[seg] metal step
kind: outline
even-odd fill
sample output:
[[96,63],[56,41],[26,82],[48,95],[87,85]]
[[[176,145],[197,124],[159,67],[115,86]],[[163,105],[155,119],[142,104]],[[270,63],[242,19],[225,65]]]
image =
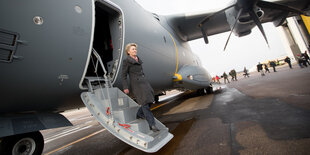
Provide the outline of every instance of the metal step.
[[120,109],[116,111],[114,111],[114,115],[116,120],[117,118],[120,122],[120,123],[124,124],[122,123],[129,123],[135,120],[136,120],[136,115],[132,115],[135,114],[136,114],[139,108],[139,106],[134,106],[136,107],[130,107],[122,109]]
[[90,92],[83,92],[81,95],[82,100],[88,109],[102,126],[115,136],[128,144],[143,151],[151,153],[156,152],[173,138],[173,136],[164,125],[155,118],[156,126],[161,131],[154,132],[150,129],[148,124],[145,119],[136,119],[136,114],[140,106],[136,103],[129,97],[117,88],[100,88]]
[[151,130],[150,129],[146,120],[144,119],[135,119],[135,120],[130,122],[129,124],[131,125],[133,130],[142,132],[142,133],[150,135]]

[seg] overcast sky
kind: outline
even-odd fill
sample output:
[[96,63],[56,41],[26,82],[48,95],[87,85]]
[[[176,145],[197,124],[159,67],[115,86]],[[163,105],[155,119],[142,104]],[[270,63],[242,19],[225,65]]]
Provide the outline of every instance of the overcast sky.
[[[259,62],[275,59],[280,57],[284,57],[286,53],[279,37],[279,33],[271,22],[263,25],[270,47],[268,47],[262,35],[257,27],[255,27],[250,35],[241,38],[237,37],[233,34],[232,35],[225,51],[223,49],[229,34],[228,32],[208,37],[209,41],[209,45],[204,43],[203,39],[199,39],[189,42],[190,45],[193,52],[200,57],[204,67],[213,75],[221,75],[224,71],[228,72],[232,69],[235,69],[240,72],[245,66],[249,69],[256,65]],[[163,15],[181,13],[197,12],[211,10],[215,10],[223,8],[229,4],[229,0],[158,0],[135,0],[147,10]]]

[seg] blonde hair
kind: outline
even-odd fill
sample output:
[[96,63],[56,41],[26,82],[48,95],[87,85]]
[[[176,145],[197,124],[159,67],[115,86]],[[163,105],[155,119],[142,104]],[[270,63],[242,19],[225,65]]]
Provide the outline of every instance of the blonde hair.
[[131,46],[135,46],[137,49],[138,45],[135,43],[128,43],[125,48],[125,51],[127,55],[129,55],[128,52]]

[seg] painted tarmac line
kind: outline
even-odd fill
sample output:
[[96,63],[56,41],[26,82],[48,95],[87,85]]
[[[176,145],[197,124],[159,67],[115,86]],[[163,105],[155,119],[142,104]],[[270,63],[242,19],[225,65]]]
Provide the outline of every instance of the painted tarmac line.
[[[175,101],[177,99],[173,99],[173,100],[163,103],[157,106],[150,109],[152,111],[161,107],[170,103],[171,102]],[[176,95],[175,94],[175,96],[176,96]]]
[[47,141],[56,137],[60,135],[61,135],[71,132],[75,130],[78,130],[80,128],[77,126],[75,127],[70,128],[63,130],[62,131],[62,132],[51,136],[44,139],[44,142],[47,143],[46,141]]
[[178,93],[164,97],[160,99],[159,98],[159,102],[160,102],[167,99],[174,97],[184,92],[178,92]]
[[65,148],[72,145],[77,143],[81,141],[96,135],[106,130],[107,129],[102,129],[89,135],[79,139],[75,141],[63,146],[59,148],[49,152],[44,155],[49,155]]
[[78,132],[82,130],[87,129],[93,126],[94,125],[88,125],[90,126],[86,126],[81,128],[79,127],[72,130],[60,133],[51,137],[47,138],[44,140],[46,144],[47,143],[48,143],[52,141],[62,137],[65,136],[72,134],[76,132]]
[[73,122],[74,121],[79,121],[91,118],[93,117],[89,114],[86,115],[88,116],[83,117],[75,118],[69,120]]

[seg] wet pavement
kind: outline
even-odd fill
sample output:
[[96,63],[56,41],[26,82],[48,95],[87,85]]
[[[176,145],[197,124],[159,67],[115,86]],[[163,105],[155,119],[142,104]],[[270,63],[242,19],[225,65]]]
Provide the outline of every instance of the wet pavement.
[[[160,108],[153,110],[154,115],[167,126],[174,137],[171,141],[155,154],[243,154],[309,154],[310,148],[310,68],[299,69],[296,65],[294,69],[289,69],[286,67],[279,68],[277,72],[268,73],[263,77],[256,73],[252,73],[250,78],[239,77],[239,81],[235,81],[227,85],[227,87],[219,90],[214,93],[209,95],[199,96],[194,92],[183,93],[179,95]],[[124,143],[113,136],[106,131],[103,131],[93,136],[80,141],[51,154],[116,154],[121,155],[126,154],[147,154]]]

